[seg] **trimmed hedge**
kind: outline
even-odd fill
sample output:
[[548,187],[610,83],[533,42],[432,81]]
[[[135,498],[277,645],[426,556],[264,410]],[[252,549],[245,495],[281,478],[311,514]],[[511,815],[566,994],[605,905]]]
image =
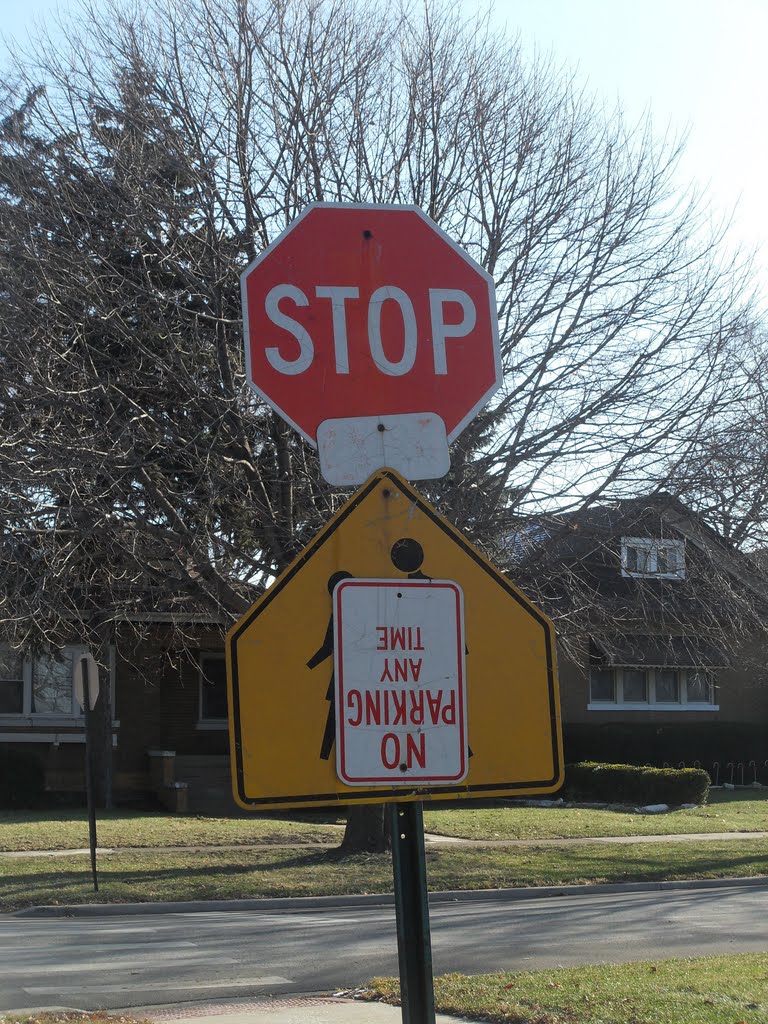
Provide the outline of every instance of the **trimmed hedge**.
[[741,782],[740,772],[736,771],[731,781],[725,767],[730,763],[745,765],[744,782],[752,782],[756,769],[758,781],[768,785],[768,733],[764,722],[740,723],[707,721],[697,722],[656,724],[651,722],[563,723],[563,738],[566,763],[592,762],[643,765],[678,767],[682,764],[705,768],[714,779],[715,763],[719,764],[719,781]]
[[594,762],[581,762],[566,766],[564,792],[568,799],[601,801],[639,806],[654,804],[680,805],[685,803],[702,804],[707,798],[710,782],[707,772],[701,769],[667,769],[618,764],[605,764]]
[[42,806],[45,801],[45,770],[42,761],[32,753],[19,750],[11,746],[0,746],[0,809],[29,809]]

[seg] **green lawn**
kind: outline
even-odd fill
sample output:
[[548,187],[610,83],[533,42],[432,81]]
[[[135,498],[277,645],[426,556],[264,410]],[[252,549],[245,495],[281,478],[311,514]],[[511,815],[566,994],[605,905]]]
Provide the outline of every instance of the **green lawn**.
[[424,812],[425,828],[428,832],[476,840],[567,838],[725,832],[768,831],[768,789],[749,789],[739,790],[712,790],[707,805],[688,810],[678,810],[660,815],[643,815],[599,809],[558,807],[536,808],[509,805],[505,807],[483,808],[462,807],[433,810],[426,807]]
[[[99,855],[100,893],[93,894],[87,854],[63,857],[0,857],[0,911],[51,903],[144,901],[346,894],[391,892],[391,861],[389,855],[346,858],[340,863],[337,849],[342,833],[340,817],[309,814],[283,818],[266,814],[232,819],[116,811],[99,813],[98,843],[117,852]],[[478,889],[605,882],[768,875],[768,841],[749,838],[749,831],[768,831],[768,790],[717,791],[708,807],[656,816],[574,808],[458,807],[425,810],[426,830],[479,840],[528,839],[531,845],[510,847],[473,845],[427,846],[430,885],[433,890]],[[0,849],[22,852],[38,849],[74,849],[87,847],[88,833],[85,811],[0,814]],[[733,831],[743,831],[744,839],[680,842],[536,844],[541,839]],[[278,843],[310,844],[308,848],[280,849]],[[248,849],[252,844],[272,845],[274,849]],[[216,850],[178,848],[195,847],[235,847]]]
[[[632,813],[580,808],[536,808],[511,805],[490,808],[465,805],[425,809],[425,829],[431,833],[477,840],[567,838],[697,833],[768,831],[768,790],[713,791],[708,805],[690,810],[681,810],[661,815],[637,815]],[[281,818],[275,815],[223,818],[118,810],[98,813],[98,844],[105,847],[169,847],[191,845],[241,845],[283,842],[337,844],[340,840],[343,816],[305,813]],[[0,851],[77,849],[88,845],[87,817],[84,808],[72,811],[0,812]]]
[[[168,847],[194,845],[243,845],[265,843],[339,843],[342,833],[343,817],[313,815],[299,816],[302,820],[255,815],[249,817],[223,818],[171,814],[161,812],[107,811],[99,810],[97,814],[97,838],[99,846],[111,848],[130,847]],[[88,821],[85,809],[62,811],[0,811],[0,851],[61,850],[87,847],[89,843]]]
[[[384,893],[392,891],[392,868],[389,854],[356,856],[340,860],[336,850],[306,848],[297,850],[139,851],[99,856],[100,893],[93,894],[88,855],[43,858],[24,857],[0,859],[0,910],[7,911],[31,905],[147,901]],[[427,849],[429,884],[432,890],[494,889],[507,887],[689,878],[714,878],[768,874],[768,842],[746,839],[702,843],[587,844],[522,848],[452,846]]]
[[[451,975],[435,978],[435,998],[438,1011],[476,1019],[523,1024],[714,1024],[764,1024],[768,1018],[768,955],[762,954],[726,956],[474,976]],[[400,996],[398,979],[373,979],[364,994],[369,998],[397,1002]]]
[[[435,978],[435,999],[437,1011],[465,1018],[515,1024],[718,1024],[764,1024],[768,1018],[768,954],[743,954],[735,955],[523,972],[508,972],[468,977],[457,973]],[[98,1013],[38,1013],[31,1015],[10,1013],[0,1018],[7,1024],[143,1024],[136,1017]],[[396,1004],[399,1000],[399,981],[393,978],[374,978],[358,996]]]

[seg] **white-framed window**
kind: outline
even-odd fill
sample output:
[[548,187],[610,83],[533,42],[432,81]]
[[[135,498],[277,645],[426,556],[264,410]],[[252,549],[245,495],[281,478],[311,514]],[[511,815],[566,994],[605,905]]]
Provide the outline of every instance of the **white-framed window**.
[[[83,719],[83,714],[75,696],[73,684],[73,669],[77,659],[86,652],[86,648],[74,645],[64,647],[54,654],[39,654],[31,656],[7,644],[0,644],[0,719],[9,724],[17,724],[22,721],[52,724]],[[110,661],[110,683],[113,693],[114,659]]]
[[25,705],[25,671],[23,655],[18,651],[13,650],[9,645],[1,645],[0,650],[0,715],[6,715],[23,714]]
[[590,673],[590,703],[596,702],[612,704],[616,704],[616,677],[613,669],[593,668]]
[[624,703],[649,703],[649,674],[645,669],[627,668],[622,671],[621,688],[621,698]]
[[199,669],[199,724],[225,728],[228,718],[228,706],[225,655],[220,652],[201,652],[198,659]]
[[610,668],[591,668],[590,673],[588,710],[610,710],[619,708],[630,710],[717,710],[714,700],[714,679],[711,672],[703,669],[664,667],[644,668],[629,666]]
[[621,545],[621,571],[623,576],[639,578],[646,577],[669,579],[685,579],[685,545],[683,540],[635,537],[623,537]]

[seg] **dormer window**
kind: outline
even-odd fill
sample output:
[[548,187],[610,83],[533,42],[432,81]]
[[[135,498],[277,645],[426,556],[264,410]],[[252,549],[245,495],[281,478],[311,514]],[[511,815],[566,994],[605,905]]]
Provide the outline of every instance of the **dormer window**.
[[621,564],[622,577],[643,577],[669,579],[685,579],[685,548],[683,540],[635,537],[622,537]]

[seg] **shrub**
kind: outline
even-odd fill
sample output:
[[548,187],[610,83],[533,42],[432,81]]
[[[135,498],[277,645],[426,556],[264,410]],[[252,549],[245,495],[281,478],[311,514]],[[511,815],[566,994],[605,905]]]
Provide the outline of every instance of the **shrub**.
[[42,761],[32,753],[9,746],[0,746],[0,808],[9,809],[24,809],[38,807],[43,804],[45,792],[45,770]]
[[707,772],[701,769],[669,769],[591,762],[581,762],[566,766],[564,793],[569,799],[594,800],[640,806],[661,803],[676,805],[687,803],[700,804],[706,802],[710,781]]
[[720,782],[725,776],[726,765],[744,763],[746,782],[752,781],[752,770],[748,762],[754,761],[760,772],[768,758],[768,740],[764,724],[759,722],[749,723],[709,722],[668,724],[619,722],[606,724],[564,723],[563,730],[566,763],[589,761],[642,765],[679,767],[683,763],[711,770],[716,761],[720,766]]

